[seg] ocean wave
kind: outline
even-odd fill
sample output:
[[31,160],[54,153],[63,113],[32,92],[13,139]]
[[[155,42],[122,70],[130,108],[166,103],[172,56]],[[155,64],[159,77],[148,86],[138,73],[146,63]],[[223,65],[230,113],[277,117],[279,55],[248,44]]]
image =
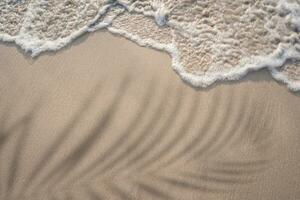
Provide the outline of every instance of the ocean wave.
[[257,70],[263,68],[268,68],[275,79],[284,83],[293,91],[300,91],[300,66],[298,62],[300,58],[300,4],[299,0],[204,0],[199,1],[194,0],[49,0],[8,0],[0,2],[0,40],[14,42],[31,55],[36,56],[45,51],[55,51],[65,46],[84,33],[104,29],[125,37],[142,46],[146,46],[167,52],[171,56],[173,69],[180,75],[182,79],[196,87],[206,87],[219,80],[237,80],[244,76],[250,71]]

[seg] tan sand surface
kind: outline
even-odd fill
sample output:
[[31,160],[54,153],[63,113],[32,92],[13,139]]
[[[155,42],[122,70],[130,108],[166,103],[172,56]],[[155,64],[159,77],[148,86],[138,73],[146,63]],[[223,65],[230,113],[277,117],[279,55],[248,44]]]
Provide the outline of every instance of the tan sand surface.
[[0,46],[0,199],[61,200],[133,199],[140,200],[156,199],[211,200],[300,200],[300,94],[290,92],[282,85],[272,80],[266,71],[254,72],[241,81],[217,84],[207,89],[195,89],[182,82],[178,75],[171,69],[171,61],[168,55],[154,50],[140,47],[133,43],[105,32],[100,32],[82,37],[70,46],[56,53],[46,53],[33,60],[13,45],[8,44]]

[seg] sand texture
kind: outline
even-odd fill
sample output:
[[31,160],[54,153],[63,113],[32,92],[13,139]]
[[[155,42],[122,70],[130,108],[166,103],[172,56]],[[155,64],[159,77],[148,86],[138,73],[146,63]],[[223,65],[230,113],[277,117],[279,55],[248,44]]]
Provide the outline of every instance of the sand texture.
[[45,51],[56,51],[67,45],[85,33],[104,29],[133,41],[141,46],[145,46],[161,50],[169,54],[173,60],[171,66],[179,74],[181,78],[196,87],[207,87],[217,81],[241,79],[249,72],[264,68],[268,69],[275,79],[286,84],[288,88],[294,91],[300,90],[300,71],[299,67],[300,53],[300,0],[180,0],[6,0],[0,3],[0,41],[8,41],[13,42],[32,56],[36,56]]
[[100,199],[117,200],[155,200],[160,199],[177,200],[300,200],[300,95],[287,90],[285,86],[274,81],[266,70],[253,73],[241,81],[217,84],[205,89],[195,89],[182,81],[170,67],[172,61],[168,55],[154,50],[140,47],[129,41],[105,32],[101,32],[80,38],[72,45],[56,53],[47,53],[33,59],[14,46],[7,44],[0,47],[0,200],[96,200]]

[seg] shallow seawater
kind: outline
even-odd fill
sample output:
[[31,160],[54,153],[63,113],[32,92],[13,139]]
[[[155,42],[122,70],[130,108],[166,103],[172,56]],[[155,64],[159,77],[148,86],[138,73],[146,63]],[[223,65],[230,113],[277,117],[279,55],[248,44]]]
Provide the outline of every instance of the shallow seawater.
[[250,71],[267,68],[275,79],[283,82],[292,90],[300,90],[300,68],[298,62],[300,55],[299,33],[300,29],[300,4],[299,0],[192,0],[6,0],[0,2],[0,40],[14,42],[34,57],[45,51],[55,51],[65,46],[84,33],[104,29],[127,38],[142,46],[146,46],[167,52],[172,57],[172,67],[180,76],[184,80],[196,87],[206,87],[218,80],[238,80]]

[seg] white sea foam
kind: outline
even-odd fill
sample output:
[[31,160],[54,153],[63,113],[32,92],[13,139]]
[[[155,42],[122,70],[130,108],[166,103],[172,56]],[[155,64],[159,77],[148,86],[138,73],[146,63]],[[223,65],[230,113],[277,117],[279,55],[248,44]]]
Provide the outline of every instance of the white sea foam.
[[[86,32],[92,32],[104,28],[111,32],[124,36],[142,46],[146,46],[167,52],[172,58],[173,69],[186,81],[196,87],[206,87],[219,80],[237,80],[244,76],[250,71],[268,68],[275,79],[284,83],[293,91],[300,91],[300,70],[297,63],[300,59],[300,4],[298,0],[260,0],[256,1],[238,0],[234,1],[228,0],[183,1],[179,0],[84,0],[24,0],[20,1],[12,0],[8,0],[0,3],[0,18],[0,40],[14,42],[31,55],[36,56],[45,51],[55,51],[65,46]],[[285,67],[287,63],[292,63],[296,63],[291,67]],[[12,22],[16,26],[11,26]]]

